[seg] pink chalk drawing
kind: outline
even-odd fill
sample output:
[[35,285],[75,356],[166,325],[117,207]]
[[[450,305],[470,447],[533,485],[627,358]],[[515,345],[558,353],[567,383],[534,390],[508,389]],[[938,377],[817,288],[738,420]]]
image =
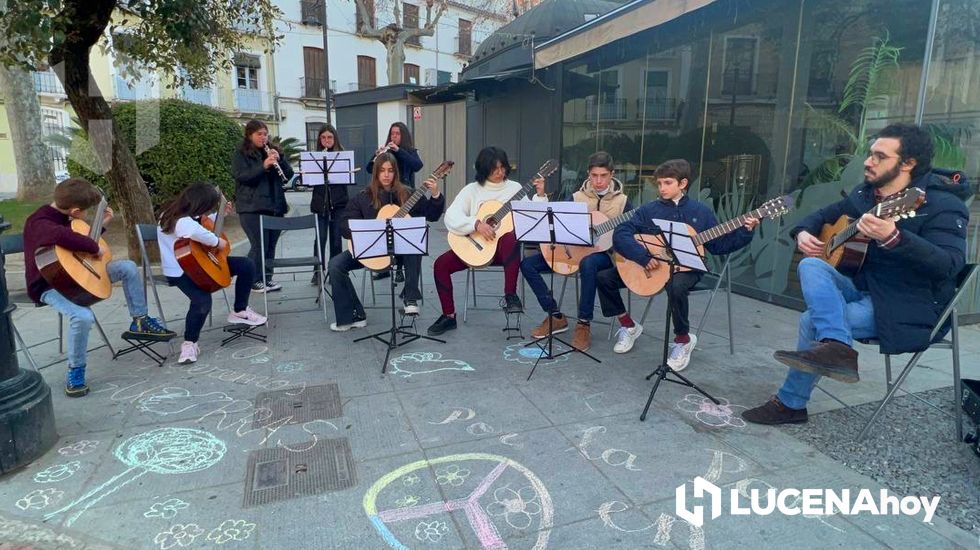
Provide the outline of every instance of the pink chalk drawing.
[[[449,534],[451,522],[440,522],[440,515],[460,511],[482,548],[500,550],[509,548],[503,539],[509,534],[536,550],[546,549],[554,519],[554,508],[549,492],[537,476],[524,466],[506,457],[483,453],[466,453],[413,462],[391,472],[376,481],[365,494],[363,504],[365,512],[378,532],[391,548],[408,550],[407,542],[413,538],[425,542],[434,542]],[[399,507],[392,492],[384,490],[395,482],[404,483],[404,479],[417,477],[424,474],[450,495],[456,489],[460,497]],[[393,503],[393,507],[378,510],[379,496],[381,501]],[[527,530],[537,531],[537,537],[518,537]],[[436,474],[434,481],[430,472],[434,470]]]
[[726,398],[718,398],[720,403],[716,404],[709,399],[697,394],[688,394],[675,405],[679,410],[691,414],[701,423],[713,427],[722,427],[727,426],[741,428],[746,425],[740,416],[738,409],[743,410],[747,407],[731,404]]

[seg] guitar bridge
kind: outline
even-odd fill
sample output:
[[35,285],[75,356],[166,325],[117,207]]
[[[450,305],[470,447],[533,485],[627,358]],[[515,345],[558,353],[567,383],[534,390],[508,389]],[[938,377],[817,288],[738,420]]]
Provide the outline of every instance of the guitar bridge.
[[467,236],[468,239],[478,250],[482,251],[484,248],[478,241],[474,239],[470,236]]
[[80,264],[94,276],[99,279],[101,279],[100,275],[90,263],[85,259],[81,257],[76,253],[72,255]]

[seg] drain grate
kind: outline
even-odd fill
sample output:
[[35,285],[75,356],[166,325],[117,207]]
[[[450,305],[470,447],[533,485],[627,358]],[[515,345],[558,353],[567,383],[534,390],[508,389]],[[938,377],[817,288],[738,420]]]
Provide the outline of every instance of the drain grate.
[[263,449],[250,452],[247,463],[243,504],[245,508],[284,500],[351,488],[357,484],[355,466],[348,438],[318,439],[312,449],[296,452],[283,448]]
[[287,388],[282,390],[263,392],[257,395],[254,400],[255,411],[251,428],[256,429],[285,420],[285,425],[343,417],[341,399],[338,384],[332,383],[301,388]]

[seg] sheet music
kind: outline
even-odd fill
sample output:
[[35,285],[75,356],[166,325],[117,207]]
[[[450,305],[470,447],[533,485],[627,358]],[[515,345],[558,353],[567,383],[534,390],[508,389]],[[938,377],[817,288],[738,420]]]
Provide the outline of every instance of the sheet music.
[[[365,220],[349,219],[351,234],[351,246],[352,254],[355,259],[366,259],[388,255],[386,236],[386,220]],[[394,254],[399,255],[427,255],[428,233],[428,226],[424,217],[391,218],[392,225],[395,231],[394,238]]]
[[520,242],[551,243],[551,231],[547,213],[549,209],[553,212],[555,240],[556,244],[592,246],[591,216],[585,203],[571,201],[551,202],[541,202],[523,200],[511,202],[516,235]]
[[303,184],[309,186],[324,185],[324,171],[328,169],[327,178],[327,183],[334,185],[354,185],[354,151],[346,151],[330,152],[326,151],[319,151],[315,152],[300,152],[300,172],[303,178]]
[[663,232],[664,241],[668,243],[673,252],[679,266],[705,272],[709,271],[688,230],[687,223],[660,219],[652,219],[653,223]]

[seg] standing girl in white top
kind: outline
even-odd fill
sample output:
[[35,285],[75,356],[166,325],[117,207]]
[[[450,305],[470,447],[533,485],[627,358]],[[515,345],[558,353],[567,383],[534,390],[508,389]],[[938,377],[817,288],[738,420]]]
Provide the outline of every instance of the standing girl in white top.
[[[178,239],[189,238],[205,245],[225,251],[230,244],[200,224],[201,217],[216,211],[220,203],[220,194],[215,186],[205,183],[195,183],[184,189],[181,194],[163,208],[158,229],[158,241],[163,271],[171,286],[176,286],[191,300],[185,323],[184,339],[178,364],[195,363],[200,352],[197,343],[205,321],[213,308],[211,293],[198,287],[184,272],[176,259],[174,245]],[[228,316],[228,322],[233,324],[264,325],[267,319],[247,306],[256,271],[254,264],[248,257],[227,257],[231,275],[236,276],[234,310]],[[226,204],[226,214],[232,211],[231,203]]]

